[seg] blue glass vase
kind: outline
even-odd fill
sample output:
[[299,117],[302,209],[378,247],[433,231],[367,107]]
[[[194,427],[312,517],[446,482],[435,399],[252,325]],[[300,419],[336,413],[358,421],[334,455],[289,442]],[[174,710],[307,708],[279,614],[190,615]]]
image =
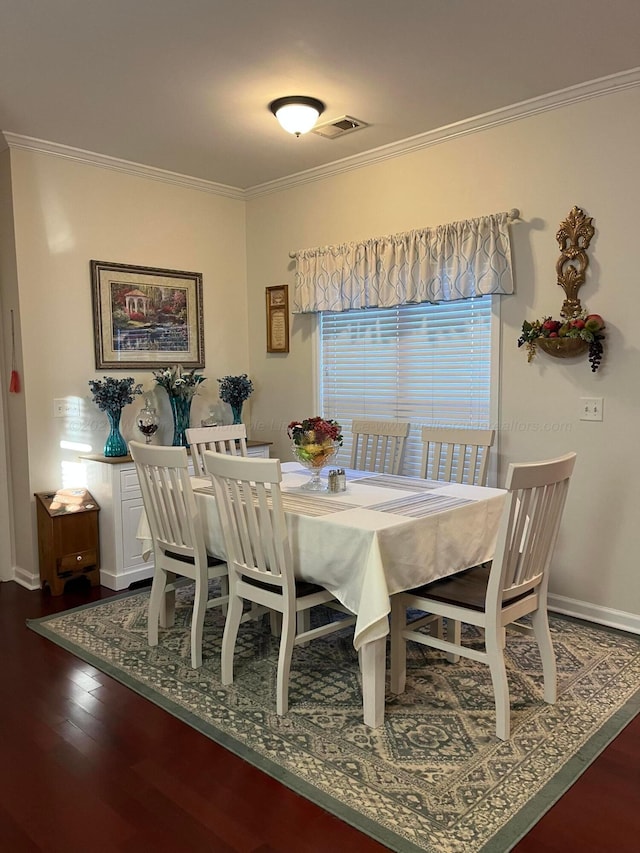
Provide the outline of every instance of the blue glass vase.
[[122,409],[106,410],[110,426],[110,431],[105,444],[104,453],[104,457],[115,457],[126,456],[128,453],[127,443],[120,432],[120,421]]
[[175,396],[171,396],[170,400],[174,424],[174,433],[172,446],[180,446],[189,447],[186,437],[185,431],[190,426],[190,420],[191,398]]
[[243,402],[238,403],[240,404],[235,405],[231,404],[231,407],[233,419],[232,424],[242,424],[242,414]]

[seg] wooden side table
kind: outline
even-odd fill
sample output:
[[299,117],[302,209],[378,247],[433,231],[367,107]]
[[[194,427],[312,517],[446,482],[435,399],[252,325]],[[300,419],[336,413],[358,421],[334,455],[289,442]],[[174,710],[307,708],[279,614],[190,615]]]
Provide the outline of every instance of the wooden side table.
[[62,594],[67,580],[83,575],[88,577],[92,586],[99,585],[100,556],[98,516],[99,508],[90,493],[85,490],[63,490],[58,493],[52,492],[36,493],[39,564],[41,585],[48,584],[52,594],[56,596]]

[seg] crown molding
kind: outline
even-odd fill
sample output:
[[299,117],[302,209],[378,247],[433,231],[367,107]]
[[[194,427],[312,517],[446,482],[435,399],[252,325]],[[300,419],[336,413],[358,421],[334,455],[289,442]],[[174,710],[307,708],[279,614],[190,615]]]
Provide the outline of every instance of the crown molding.
[[165,170],[56,143],[3,131],[2,134],[9,148],[31,150],[132,175],[239,200],[243,200],[245,196],[244,190],[230,186]]
[[76,148],[4,131],[2,134],[9,148],[32,150],[124,173],[238,200],[247,200],[271,194],[408,154],[469,134],[479,132],[521,119],[604,95],[611,94],[640,85],[640,66],[632,69],[573,86],[476,116],[421,134],[317,167],[244,189],[230,186]]
[[279,179],[245,189],[245,198],[252,199],[364,167],[436,145],[465,135],[482,131],[554,109],[620,91],[640,85],[640,66],[630,70],[573,86],[489,112],[359,154],[338,160],[321,167],[313,168]]

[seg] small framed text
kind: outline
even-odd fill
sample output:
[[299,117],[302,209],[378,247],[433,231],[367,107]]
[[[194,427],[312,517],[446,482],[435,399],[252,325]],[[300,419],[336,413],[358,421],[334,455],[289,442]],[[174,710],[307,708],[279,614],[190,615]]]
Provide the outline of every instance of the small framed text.
[[267,353],[289,353],[289,322],[288,299],[288,285],[282,285],[266,287],[267,346]]

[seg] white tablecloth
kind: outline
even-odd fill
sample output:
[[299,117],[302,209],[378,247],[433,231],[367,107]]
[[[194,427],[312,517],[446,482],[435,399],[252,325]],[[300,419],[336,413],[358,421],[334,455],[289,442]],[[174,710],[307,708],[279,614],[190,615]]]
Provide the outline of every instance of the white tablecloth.
[[[321,584],[333,592],[342,603],[357,615],[354,637],[355,648],[384,637],[389,629],[387,616],[390,610],[390,595],[456,572],[490,559],[493,555],[505,494],[505,490],[348,471],[347,492],[337,494],[304,492],[299,487],[309,479],[309,473],[296,462],[282,464],[283,476],[282,490],[296,572],[299,578]],[[225,559],[215,501],[207,479],[192,478],[203,523],[208,552]],[[150,554],[149,529],[143,513],[137,536],[143,540],[143,554]]]

